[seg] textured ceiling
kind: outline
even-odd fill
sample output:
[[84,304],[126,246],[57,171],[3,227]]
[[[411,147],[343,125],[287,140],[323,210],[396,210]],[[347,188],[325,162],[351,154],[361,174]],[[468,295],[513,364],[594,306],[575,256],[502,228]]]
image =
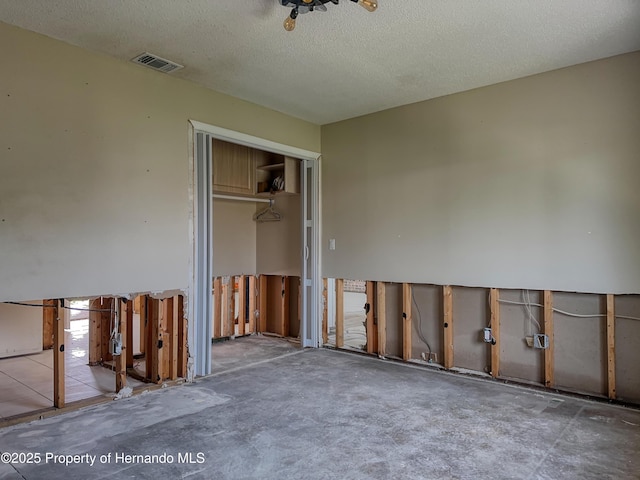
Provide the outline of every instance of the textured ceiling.
[[339,5],[327,4],[328,11],[300,15],[295,31],[286,33],[281,25],[289,10],[271,0],[0,0],[0,20],[86,48],[127,60],[146,50],[186,66],[172,75],[319,124],[323,124],[402,105],[640,49],[640,0],[379,0],[379,10],[373,14],[346,0]]

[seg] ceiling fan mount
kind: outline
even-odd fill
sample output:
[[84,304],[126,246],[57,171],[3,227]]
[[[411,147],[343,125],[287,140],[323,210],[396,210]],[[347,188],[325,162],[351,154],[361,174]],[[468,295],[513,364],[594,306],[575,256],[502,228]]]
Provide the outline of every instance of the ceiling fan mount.
[[[279,0],[281,5],[287,7],[291,7],[291,12],[284,22],[284,27],[286,31],[291,31],[295,28],[296,20],[299,14],[303,14],[315,11],[327,11],[325,4],[328,3],[339,4],[339,0]],[[352,2],[357,3],[370,12],[376,11],[378,5],[376,0],[351,0]]]

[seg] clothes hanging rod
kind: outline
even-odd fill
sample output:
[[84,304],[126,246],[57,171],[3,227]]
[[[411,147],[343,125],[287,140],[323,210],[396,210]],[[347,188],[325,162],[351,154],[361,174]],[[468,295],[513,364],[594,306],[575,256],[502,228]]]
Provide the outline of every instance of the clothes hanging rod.
[[272,200],[261,198],[247,197],[235,196],[220,194],[212,194],[213,198],[230,200],[243,201],[258,203],[270,203]]

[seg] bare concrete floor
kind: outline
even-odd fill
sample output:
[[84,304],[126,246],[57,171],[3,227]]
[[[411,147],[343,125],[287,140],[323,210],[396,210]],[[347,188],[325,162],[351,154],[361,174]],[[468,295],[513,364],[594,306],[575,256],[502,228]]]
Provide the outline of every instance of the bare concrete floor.
[[300,343],[292,339],[286,339],[262,335],[252,335],[235,339],[215,342],[212,346],[212,373],[217,374],[265,362],[287,354],[300,352]]
[[[281,350],[273,343],[286,341],[255,337],[230,341],[228,355],[242,355],[242,342],[265,342],[269,354],[248,357],[244,368],[240,364],[193,384],[160,390],[36,422],[10,427],[0,431],[0,452],[40,453],[40,464],[0,464],[0,479],[168,478],[221,479],[632,479],[640,478],[640,411],[538,392],[488,381],[437,372],[358,355],[328,350]],[[95,460],[95,464],[57,465],[45,454],[93,455],[76,459]],[[128,463],[122,455],[164,455]]]

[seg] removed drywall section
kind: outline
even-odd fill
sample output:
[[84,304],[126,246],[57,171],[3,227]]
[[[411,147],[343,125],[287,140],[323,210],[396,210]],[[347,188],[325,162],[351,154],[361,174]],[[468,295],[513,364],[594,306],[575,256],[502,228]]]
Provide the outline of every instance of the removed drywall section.
[[429,361],[429,352],[431,356],[432,363],[442,363],[443,359],[443,340],[442,321],[443,317],[442,302],[442,287],[433,285],[413,284],[412,287],[413,298],[412,313],[412,322],[413,326],[412,337],[412,358]]
[[488,289],[466,288],[455,286],[453,290],[453,324],[454,346],[454,366],[486,373],[490,372],[490,344],[484,342],[482,338],[482,330],[489,325],[488,296]]
[[[544,386],[552,389],[640,404],[640,381],[637,375],[637,366],[640,362],[640,295],[621,296],[564,292],[490,289],[384,282],[376,282],[376,293],[369,292],[374,306],[378,345],[365,350],[370,354],[405,360],[428,360],[440,367],[466,373],[479,372],[500,379]],[[410,300],[409,292],[413,293],[411,312],[412,330],[402,318]],[[341,312],[340,302],[333,306],[327,301],[325,314]],[[335,346],[353,348],[345,337],[344,344],[336,339]],[[484,329],[491,326],[490,342]],[[336,285],[344,284],[344,280],[336,278]],[[410,340],[412,353],[406,348]],[[337,334],[341,322],[336,321]],[[428,353],[435,353],[437,358],[430,357]],[[373,282],[367,281],[368,289]]]
[[[640,139],[640,51],[364,116],[322,127],[322,146],[323,276],[342,278],[363,278],[384,281],[586,292],[640,293],[640,192],[638,188]],[[336,239],[336,250],[327,249],[330,238]]]
[[[287,283],[287,277],[275,275],[265,276],[267,280],[267,291],[260,291],[261,297],[266,295],[266,332],[272,333],[283,336],[289,336],[289,293]],[[265,313],[261,311],[261,318]]]
[[[283,216],[280,221],[257,223],[256,236],[256,254],[257,272],[261,274],[274,275],[301,276],[301,260],[302,256],[301,245],[301,200],[300,195],[282,195],[275,196],[274,208]],[[258,209],[265,208],[264,204],[258,204]]]
[[543,323],[542,308],[537,306],[526,307],[522,305],[509,304],[504,302],[532,303],[541,305],[543,301],[542,292],[538,291],[506,290],[499,290],[500,301],[504,301],[500,306],[500,376],[518,379],[541,384],[544,384],[544,350],[529,347],[526,338],[536,333],[543,333],[542,328]]
[[385,287],[385,295],[386,301],[385,305],[386,319],[386,355],[393,357],[402,357],[403,351],[403,324],[402,283],[387,283]]
[[[9,357],[19,355],[35,353],[42,351],[43,343],[43,313],[42,308],[18,305],[6,304],[0,303],[0,358]],[[42,300],[26,301],[21,303],[36,305],[42,305]]]
[[0,53],[4,72],[0,89],[0,246],[0,301],[21,298],[56,298],[99,295],[108,292],[162,291],[177,287],[185,290],[190,283],[189,265],[193,249],[190,239],[193,201],[190,197],[190,119],[308,150],[319,151],[320,130],[318,126],[105,55],[95,54],[41,35],[0,23]]
[[553,303],[554,309],[559,309],[576,315],[601,315],[601,317],[589,318],[579,318],[554,312],[554,350],[555,362],[554,366],[556,386],[569,390],[607,395],[607,358],[606,349],[607,341],[604,296],[558,292],[553,293]]
[[[256,210],[256,204],[251,202],[237,201],[221,199],[214,199],[213,204],[213,271],[215,276],[222,276],[244,274],[256,274],[256,224],[253,220],[253,216]],[[263,204],[257,204],[259,209]]]
[[[616,369],[616,391],[618,399],[629,402],[640,403],[640,321],[617,317],[615,324],[615,347]],[[615,297],[615,311],[616,315],[640,318],[640,295],[627,295]]]

